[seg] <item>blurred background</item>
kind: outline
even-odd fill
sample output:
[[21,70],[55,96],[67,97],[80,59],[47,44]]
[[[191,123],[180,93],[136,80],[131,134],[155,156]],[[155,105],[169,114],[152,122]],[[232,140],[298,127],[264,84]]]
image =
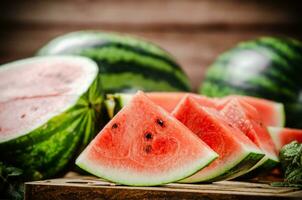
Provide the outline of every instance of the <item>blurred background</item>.
[[20,58],[32,56],[38,49],[51,39],[59,35],[72,31],[89,29],[114,31],[138,35],[156,43],[173,54],[188,74],[195,90],[203,79],[205,70],[220,53],[233,46],[240,41],[255,38],[259,36],[290,36],[302,40],[302,4],[294,1],[261,1],[251,0],[247,1],[233,0],[216,1],[210,0],[105,0],[98,1],[88,0],[54,0],[50,1],[32,0],[11,1],[1,0],[0,5],[0,64],[15,60]]

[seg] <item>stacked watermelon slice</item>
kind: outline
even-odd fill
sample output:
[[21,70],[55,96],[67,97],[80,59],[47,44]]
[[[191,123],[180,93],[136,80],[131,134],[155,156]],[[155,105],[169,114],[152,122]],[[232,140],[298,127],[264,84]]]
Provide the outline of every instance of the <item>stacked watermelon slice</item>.
[[[302,140],[301,131],[280,128],[284,125],[284,114],[282,104],[252,97],[231,96],[220,99],[207,97],[189,93],[147,93],[139,92],[135,94],[121,94],[109,95],[105,103],[108,113],[112,118],[111,120],[88,146],[77,159],[76,164],[87,171],[95,175],[117,183],[128,185],[158,185],[171,182],[193,183],[198,182],[209,182],[233,179],[259,169],[271,169],[278,164],[278,151],[282,145],[295,139]],[[289,134],[292,138],[285,140],[281,138]]]

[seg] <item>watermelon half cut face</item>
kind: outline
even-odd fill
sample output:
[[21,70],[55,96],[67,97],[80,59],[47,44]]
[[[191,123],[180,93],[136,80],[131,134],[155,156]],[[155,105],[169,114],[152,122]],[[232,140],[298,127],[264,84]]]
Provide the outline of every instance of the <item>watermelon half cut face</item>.
[[1,153],[0,158],[9,164],[37,173],[43,178],[51,177],[63,169],[74,156],[81,146],[87,144],[95,132],[95,122],[99,115],[98,113],[102,100],[98,78],[98,67],[94,62],[88,59],[74,56],[52,56],[48,57],[38,57],[26,59],[0,66],[0,149]]
[[285,128],[277,127],[268,127],[268,130],[273,141],[276,147],[278,152],[280,151],[283,146],[292,142],[292,141],[296,141],[300,143],[302,143],[302,130],[300,129]]
[[240,130],[231,126],[217,110],[211,108],[203,107],[193,98],[188,95],[178,105],[173,112],[173,115],[199,137],[203,141],[211,147],[220,156],[215,161],[205,168],[193,175],[181,181],[187,183],[207,181],[208,182],[225,180],[237,177],[245,173],[260,160],[264,156],[257,146],[252,143]]
[[267,129],[262,122],[260,114],[254,107],[245,102],[238,99],[234,98],[225,105],[221,111],[221,112],[227,119],[229,123],[238,128],[265,153],[265,157],[258,163],[252,168],[249,170],[253,170],[261,166],[265,168],[271,168],[276,165],[279,161],[277,151],[272,139],[269,134]]
[[181,123],[170,115],[164,110],[155,104],[142,92],[138,92],[132,99],[103,129],[76,160],[76,164],[83,169],[95,175],[111,181],[127,185],[147,186],[156,185],[177,181],[191,175],[211,163],[217,156],[217,154]]

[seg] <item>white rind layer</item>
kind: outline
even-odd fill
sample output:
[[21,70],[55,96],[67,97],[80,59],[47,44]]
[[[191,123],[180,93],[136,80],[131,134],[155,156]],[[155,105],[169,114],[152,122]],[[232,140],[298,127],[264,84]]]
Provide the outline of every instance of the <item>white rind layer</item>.
[[278,115],[276,115],[277,121],[280,126],[280,127],[284,127],[285,125],[286,120],[285,113],[284,105],[281,103],[276,103],[275,106],[275,108],[278,112],[277,111]]
[[[219,168],[215,168],[215,170],[209,171],[211,173],[205,173],[201,170],[193,175],[187,178],[180,181],[180,182],[185,183],[193,183],[204,182],[213,179],[222,175],[233,168],[235,168],[240,162],[244,160],[251,154],[256,154],[260,155],[264,153],[257,148],[250,147],[242,145],[242,152],[239,154],[232,160],[227,163],[223,163],[223,165]],[[248,173],[249,169],[246,169],[232,175],[226,179],[225,180],[233,179],[242,175]]]
[[120,183],[125,185],[142,186],[149,186],[160,185],[168,183],[177,181],[185,178],[193,174],[201,169],[205,167],[210,163],[217,158],[217,154],[211,152],[202,155],[204,159],[197,159],[193,162],[187,163],[183,163],[183,166],[179,166],[179,167],[168,172],[158,174],[150,173],[141,173],[131,169],[126,166],[117,168],[108,167],[93,163],[93,160],[89,160],[87,154],[90,148],[86,148],[82,154],[77,158],[76,163],[79,167],[99,177],[101,177],[113,182]]
[[278,127],[268,127],[268,131],[277,149],[281,149],[282,146],[280,140],[280,136],[279,136],[282,130],[282,128]]

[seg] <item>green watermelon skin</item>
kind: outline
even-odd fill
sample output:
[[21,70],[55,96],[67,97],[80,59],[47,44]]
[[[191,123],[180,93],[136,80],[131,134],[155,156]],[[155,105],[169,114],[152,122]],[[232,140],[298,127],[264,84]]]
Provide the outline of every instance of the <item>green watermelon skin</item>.
[[135,37],[113,33],[108,33],[92,31],[82,31],[67,34],[54,39],[44,46],[37,54],[40,55],[74,54],[84,56],[92,59],[98,64],[102,78],[102,86],[105,93],[126,92],[133,92],[138,90],[149,91],[190,91],[191,87],[188,78],[182,70],[180,66],[175,62],[171,55],[157,46],[151,43]]
[[301,77],[302,70],[301,66],[302,62],[302,44],[294,39],[270,37],[265,37],[241,43],[218,57],[216,61],[212,64],[207,72],[205,79],[200,88],[200,93],[206,95],[213,97],[220,97],[232,94],[236,94],[252,96],[268,99],[284,103],[286,114],[286,126],[291,127],[302,128],[302,121],[300,117],[302,113],[301,90]]
[[101,112],[100,114],[103,96],[100,92],[101,86],[100,77],[96,76],[93,82],[85,93],[80,96],[74,105],[71,106],[63,112],[52,118],[44,124],[39,127],[20,137],[0,143],[0,160],[4,162],[5,164],[20,168],[24,170],[26,181],[33,180],[37,180],[55,177],[66,171],[69,166],[73,166],[73,162],[78,154],[81,152],[92,139],[99,130],[96,122],[100,121]]

